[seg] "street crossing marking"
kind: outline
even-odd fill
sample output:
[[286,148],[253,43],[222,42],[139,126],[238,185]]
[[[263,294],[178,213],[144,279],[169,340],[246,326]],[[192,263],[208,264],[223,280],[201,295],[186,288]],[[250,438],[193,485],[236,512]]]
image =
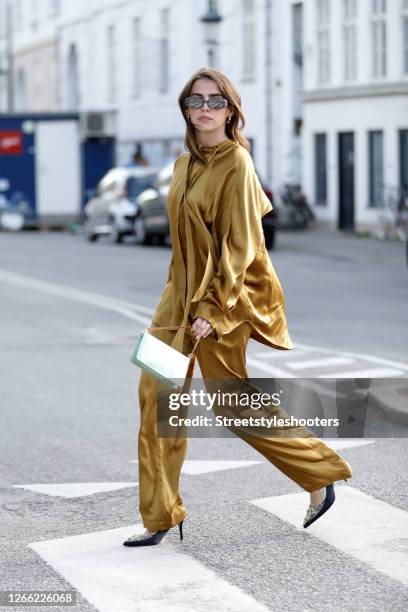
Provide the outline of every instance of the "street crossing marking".
[[227,460],[185,460],[182,467],[182,473],[192,475],[208,473],[212,472],[245,467],[262,463],[264,461],[259,461],[255,460],[251,461]]
[[[263,359],[274,360],[276,359],[280,361],[296,356],[296,358],[305,355],[311,355],[309,350],[298,349],[297,342],[293,349],[289,350],[251,350],[251,354],[254,358]],[[248,347],[255,346],[255,341],[251,340]]]
[[348,357],[334,356],[332,357],[318,358],[299,361],[288,362],[285,366],[293,370],[299,370],[311,368],[324,367],[330,367],[336,365],[347,365],[354,362],[354,360]]
[[247,365],[250,365],[254,367],[258,370],[265,372],[275,377],[288,378],[294,378],[295,375],[282,368],[272,365],[268,363],[262,362],[250,356],[246,356],[246,361]]
[[[19,488],[50,496],[69,498],[83,497],[95,494],[120,490],[125,488],[136,487],[140,486],[138,482],[107,482],[63,483],[37,483],[11,485],[15,488]],[[270,465],[268,461],[262,459],[260,460],[185,460],[181,470],[181,474],[192,475],[198,475],[227,470],[247,467],[264,463]],[[334,439],[324,438],[323,441],[329,446],[335,450],[346,449],[368,445],[374,443],[376,440],[350,439]],[[138,460],[132,459],[130,463],[138,463]]]
[[315,537],[345,553],[352,556],[405,585],[408,585],[408,513],[390,504],[375,498],[347,485],[335,486],[336,499],[329,511],[306,530],[303,527],[303,520],[309,501],[308,497],[301,493],[255,499],[248,502],[268,511],[303,532],[306,537]]
[[[263,460],[242,461],[234,460],[185,460],[181,469],[181,474],[194,475],[199,475],[223,470],[241,468],[263,463],[270,465],[267,460]],[[373,444],[376,440],[368,440],[356,438],[350,439],[343,439],[323,438],[324,443],[336,450],[354,448]],[[131,459],[130,463],[138,463],[138,459]]]
[[[330,355],[339,358],[350,358],[357,362],[362,361],[383,366],[383,368],[375,369],[360,369],[350,372],[332,372],[329,377],[351,378],[366,377],[392,377],[408,373],[408,364],[369,355],[323,348],[295,342],[294,351],[276,350],[249,352],[247,363],[262,372],[275,377],[290,378],[296,376],[290,371],[294,369],[301,370],[289,365],[292,359],[316,351],[320,355]],[[52,296],[73,300],[114,312],[131,320],[136,321],[144,326],[150,324],[154,309],[147,306],[76,288],[27,276],[4,269],[0,269],[0,280],[15,286],[36,290]],[[273,366],[270,362],[276,359],[285,367]],[[326,367],[323,363],[317,367]],[[264,362],[266,357],[269,362]]]
[[100,294],[66,286],[56,283],[33,278],[5,270],[0,270],[0,281],[6,282],[12,285],[36,290],[56,297],[60,297],[73,300],[117,313],[127,318],[138,322],[145,326],[151,323],[151,317],[143,316],[144,314],[149,315],[153,314],[153,310],[145,306],[128,302]]
[[352,448],[369,445],[375,443],[377,440],[368,440],[356,438],[352,439],[336,439],[322,438],[322,441],[328,446],[336,450]]
[[408,373],[402,369],[398,370],[394,368],[388,368],[384,367],[382,368],[372,368],[360,369],[351,371],[326,373],[327,374],[320,374],[315,377],[320,378],[342,378],[346,379],[361,378],[382,378],[395,377],[403,375]]
[[58,496],[67,498],[71,498],[92,495],[96,493],[113,491],[130,487],[138,486],[138,482],[98,482],[94,483],[88,482],[83,483],[53,483],[27,484],[13,485],[14,488],[20,488],[29,490],[51,496]]
[[[246,467],[257,464],[263,463],[263,460],[259,461],[255,460],[244,461],[234,460],[185,460],[181,469],[181,473],[191,475],[196,475],[231,469]],[[138,460],[131,460],[132,463],[138,463]]]
[[220,575],[189,555],[183,552],[183,542],[177,541],[178,534],[174,528],[158,546],[136,548],[124,547],[122,543],[128,536],[145,531],[141,523],[109,530],[32,543],[28,546],[38,554],[100,612],[167,612],[172,609],[181,612],[223,612],[227,610],[231,612],[269,612],[270,609],[236,586],[223,579]]
[[[396,377],[408,374],[408,364],[371,355],[335,350],[295,342],[293,350],[286,351],[270,351],[260,350],[250,351],[247,361],[250,365],[273,376],[285,378],[293,377],[293,371],[297,371],[297,376],[303,377],[298,373],[305,369],[305,375],[317,378],[337,378]],[[312,367],[324,368],[339,365],[347,365],[355,363],[355,369],[347,371],[335,369],[328,374],[312,375],[307,371]],[[280,368],[273,365],[274,360],[279,360]]]
[[367,361],[378,364],[393,367],[397,369],[403,369],[408,373],[408,363],[404,363],[376,356],[347,351],[328,349],[322,347],[300,343],[296,343],[295,348],[298,348],[302,350],[316,351],[322,354],[339,355],[352,358],[356,360]]

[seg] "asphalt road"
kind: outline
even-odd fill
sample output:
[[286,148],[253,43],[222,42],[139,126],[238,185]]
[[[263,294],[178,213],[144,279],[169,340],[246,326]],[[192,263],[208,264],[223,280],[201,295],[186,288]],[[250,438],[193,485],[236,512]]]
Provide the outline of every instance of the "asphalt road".
[[[0,234],[1,358],[1,524],[0,589],[77,590],[77,610],[238,610],[406,610],[408,603],[408,537],[407,428],[378,418],[366,439],[338,440],[333,443],[353,468],[353,478],[336,486],[338,500],[330,511],[306,531],[301,527],[309,496],[239,439],[191,439],[180,486],[189,514],[182,544],[173,529],[160,546],[147,549],[124,549],[122,542],[140,522],[137,491],[138,369],[128,361],[137,335],[148,322],[166,280],[171,253],[169,247],[139,247],[132,244],[87,243],[82,236],[51,232]],[[321,230],[305,233],[280,233],[277,248],[270,255],[285,292],[289,327],[295,350],[278,352],[250,341],[248,363],[252,375],[331,376],[408,376],[408,327],[406,320],[408,277],[403,244],[382,242]]]

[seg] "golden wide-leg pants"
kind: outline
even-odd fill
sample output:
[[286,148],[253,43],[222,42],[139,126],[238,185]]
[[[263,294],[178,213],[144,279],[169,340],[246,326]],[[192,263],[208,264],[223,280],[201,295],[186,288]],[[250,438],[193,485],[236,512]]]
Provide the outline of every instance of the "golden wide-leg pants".
[[[139,483],[139,508],[145,528],[154,531],[173,527],[188,515],[179,491],[179,481],[180,473],[187,449],[188,438],[157,438],[157,379],[143,370],[141,376],[138,389],[140,408],[140,427],[138,437]],[[350,465],[307,428],[298,427],[299,437],[270,438],[246,435],[243,439],[286,475],[306,491],[310,492],[321,488],[335,481],[350,478],[352,474]],[[248,322],[244,322],[224,337],[221,344],[211,335],[201,339],[197,346],[196,353],[203,379],[248,378],[246,366],[246,350],[250,335],[251,327]],[[176,331],[172,330],[156,330],[151,333],[169,345]],[[189,354],[194,346],[195,338],[187,328],[184,339],[183,354]],[[287,413],[278,408],[278,416],[287,417]]]

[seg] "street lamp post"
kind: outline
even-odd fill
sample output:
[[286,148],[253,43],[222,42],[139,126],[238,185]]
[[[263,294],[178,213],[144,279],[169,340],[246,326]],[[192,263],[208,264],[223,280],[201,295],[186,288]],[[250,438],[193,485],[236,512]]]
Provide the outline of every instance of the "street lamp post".
[[216,49],[218,44],[217,33],[219,23],[223,20],[217,10],[216,0],[208,0],[207,12],[200,20],[203,25],[204,41],[207,49],[208,67],[214,67],[216,63]]

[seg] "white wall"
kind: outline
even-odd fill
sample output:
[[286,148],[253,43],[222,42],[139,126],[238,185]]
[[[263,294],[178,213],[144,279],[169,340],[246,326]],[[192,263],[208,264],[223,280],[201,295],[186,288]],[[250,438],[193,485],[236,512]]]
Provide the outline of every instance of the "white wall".
[[330,0],[331,14],[332,69],[330,82],[323,86],[317,83],[316,15],[314,2],[305,2],[305,23],[304,120],[304,148],[303,169],[305,190],[311,201],[315,200],[314,185],[314,149],[313,134],[325,131],[328,141],[328,207],[318,206],[316,212],[319,218],[337,226],[338,208],[338,133],[344,131],[355,132],[355,217],[356,227],[373,227],[377,224],[378,212],[368,206],[368,130],[384,130],[384,182],[389,185],[399,185],[398,129],[408,129],[408,75],[403,75],[402,52],[402,40],[401,1],[397,0],[388,1],[387,24],[387,74],[385,78],[372,78],[371,68],[370,25],[370,12],[371,0],[358,0],[357,37],[357,78],[353,83],[345,82],[343,76],[343,52],[341,40],[341,0]]
[[[27,107],[38,110],[73,110],[69,101],[68,64],[69,50],[72,44],[76,46],[78,58],[78,79],[79,111],[116,111],[118,163],[128,161],[136,142],[143,142],[145,154],[153,165],[159,163],[170,153],[183,153],[184,123],[177,104],[178,93],[193,72],[207,63],[200,20],[208,8],[206,0],[90,0],[86,2],[62,0],[60,13],[52,15],[50,0],[38,0],[38,15],[33,15],[33,3],[21,1],[22,12],[15,35],[15,50],[18,67],[24,66],[27,74]],[[254,154],[256,164],[261,173],[272,180],[272,186],[276,191],[283,181],[299,176],[299,159],[293,159],[294,140],[292,133],[294,110],[298,104],[293,95],[293,77],[291,8],[294,0],[271,0],[271,45],[272,63],[268,70],[265,65],[266,0],[255,1],[256,43],[256,59],[255,78],[251,81],[243,80],[243,0],[219,0],[218,9],[223,18],[219,33],[220,42],[217,66],[229,76],[240,92],[246,123],[244,134],[255,141]],[[170,8],[170,35],[169,92],[158,92],[158,40],[160,36],[160,9]],[[132,21],[139,16],[142,20],[143,56],[141,97],[135,99],[132,88],[133,50]],[[107,65],[107,29],[112,23],[116,29],[115,64],[115,98],[109,99]],[[265,126],[267,105],[265,93],[267,82],[271,82],[272,131],[270,144]],[[38,67],[47,59],[50,64],[49,74]],[[272,150],[271,165],[267,167],[267,146]],[[41,92],[35,84],[42,79],[44,85]],[[54,48],[55,70],[51,55]]]
[[[338,132],[354,132],[355,144],[355,216],[358,223],[371,225],[377,222],[378,212],[368,206],[369,195],[368,158],[368,132],[372,130],[384,130],[384,182],[388,185],[399,185],[398,129],[408,128],[408,97],[401,96],[385,96],[369,101],[365,98],[355,99],[339,102],[335,100],[306,104],[304,113],[306,126],[304,139],[305,155],[305,189],[311,200],[315,200],[314,185],[314,132],[326,132],[328,140],[328,207],[318,206],[317,211],[321,219],[335,222],[337,218],[338,202]],[[336,117],[335,123],[332,117]]]
[[[5,0],[0,0],[0,69],[5,70],[7,66],[6,64],[7,58],[7,51],[6,28],[6,4]],[[0,112],[3,112],[7,110],[8,99],[7,98],[7,79],[6,75],[0,75]]]

